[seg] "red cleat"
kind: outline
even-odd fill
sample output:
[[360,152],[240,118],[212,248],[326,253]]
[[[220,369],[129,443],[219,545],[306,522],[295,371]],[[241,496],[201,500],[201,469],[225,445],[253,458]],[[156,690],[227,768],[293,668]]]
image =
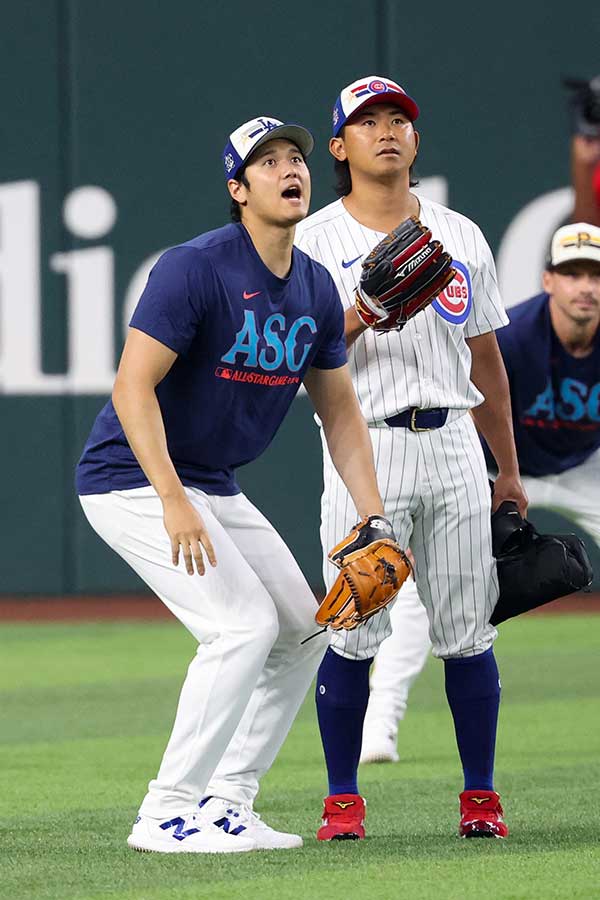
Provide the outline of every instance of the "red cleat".
[[481,837],[487,837],[504,838],[508,836],[508,828],[502,819],[503,811],[500,801],[499,794],[493,791],[481,790],[466,790],[459,795],[461,819],[459,827],[459,835],[464,838]]
[[350,794],[329,795],[324,801],[324,809],[322,817],[323,823],[317,833],[317,839],[321,841],[342,840],[361,840],[365,838],[364,822],[366,814],[366,802],[360,795]]

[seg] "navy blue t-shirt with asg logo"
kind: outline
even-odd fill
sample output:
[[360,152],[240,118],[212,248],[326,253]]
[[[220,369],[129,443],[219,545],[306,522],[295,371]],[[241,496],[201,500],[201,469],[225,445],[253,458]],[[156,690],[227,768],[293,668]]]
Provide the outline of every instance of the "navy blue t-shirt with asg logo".
[[[592,352],[584,358],[575,358],[565,350],[552,328],[547,294],[541,294],[509,309],[510,324],[496,333],[509,378],[517,456],[522,474],[538,477],[562,472],[581,464],[600,446],[600,332],[596,336]],[[484,443],[487,460],[493,466],[493,458]]]
[[[169,455],[182,482],[213,494],[230,495],[240,491],[233,474],[236,468],[257,458],[268,446],[292,402],[309,367],[336,368],[346,363],[343,309],[335,286],[327,270],[295,247],[290,275],[283,279],[274,275],[262,262],[243,224],[231,224],[168,250],[154,266],[130,324],[178,353],[175,363],[156,389],[166,432]],[[110,400],[98,415],[77,468],[77,489],[80,494],[105,493],[149,484],[128,443]]]

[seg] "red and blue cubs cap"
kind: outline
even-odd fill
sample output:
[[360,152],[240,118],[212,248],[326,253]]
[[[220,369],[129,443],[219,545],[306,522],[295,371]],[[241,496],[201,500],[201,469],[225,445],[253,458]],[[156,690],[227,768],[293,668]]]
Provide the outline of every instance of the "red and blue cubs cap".
[[314,141],[312,134],[304,127],[294,124],[286,124],[279,120],[269,116],[261,116],[253,119],[241,125],[229,136],[229,140],[223,152],[223,162],[226,179],[235,179],[238,172],[255,150],[264,143],[276,139],[287,139],[295,143],[305,158],[313,151]]
[[411,121],[416,120],[419,114],[419,109],[416,103],[401,86],[387,78],[376,76],[367,76],[352,83],[343,89],[336,101],[333,111],[333,136],[337,137],[340,131],[351,117],[364,107],[380,103],[393,103],[403,110]]

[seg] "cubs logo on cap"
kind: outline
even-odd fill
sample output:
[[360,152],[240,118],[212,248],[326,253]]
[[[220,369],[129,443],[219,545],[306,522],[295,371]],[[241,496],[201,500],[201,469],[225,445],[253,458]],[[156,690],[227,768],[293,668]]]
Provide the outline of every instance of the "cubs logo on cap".
[[310,132],[301,126],[293,124],[287,124],[273,117],[267,116],[261,116],[253,119],[239,126],[230,136],[222,155],[225,175],[226,179],[235,178],[239,170],[247,161],[250,155],[260,146],[270,140],[284,138],[289,140],[296,144],[305,158],[311,153],[314,146],[314,141]]
[[549,263],[549,267],[553,268],[565,263],[581,260],[587,260],[594,261],[600,264],[600,228],[587,223],[576,223],[561,227],[555,233],[552,239]]
[[416,103],[401,86],[389,79],[378,76],[368,76],[354,82],[343,89],[335,103],[333,111],[333,137],[337,136],[350,117],[364,107],[378,103],[393,103],[403,110],[411,121],[415,121],[419,114],[419,109]]

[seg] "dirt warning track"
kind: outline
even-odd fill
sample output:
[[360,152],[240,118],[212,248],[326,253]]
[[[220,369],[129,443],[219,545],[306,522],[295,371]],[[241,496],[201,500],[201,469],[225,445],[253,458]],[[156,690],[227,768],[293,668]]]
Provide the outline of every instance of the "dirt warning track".
[[[0,596],[0,621],[22,622],[27,621],[94,621],[117,620],[171,620],[175,619],[158,598],[151,594],[122,594],[97,596],[89,595],[60,597],[46,596]],[[579,592],[551,603],[527,615],[552,615],[600,612],[600,593]]]

